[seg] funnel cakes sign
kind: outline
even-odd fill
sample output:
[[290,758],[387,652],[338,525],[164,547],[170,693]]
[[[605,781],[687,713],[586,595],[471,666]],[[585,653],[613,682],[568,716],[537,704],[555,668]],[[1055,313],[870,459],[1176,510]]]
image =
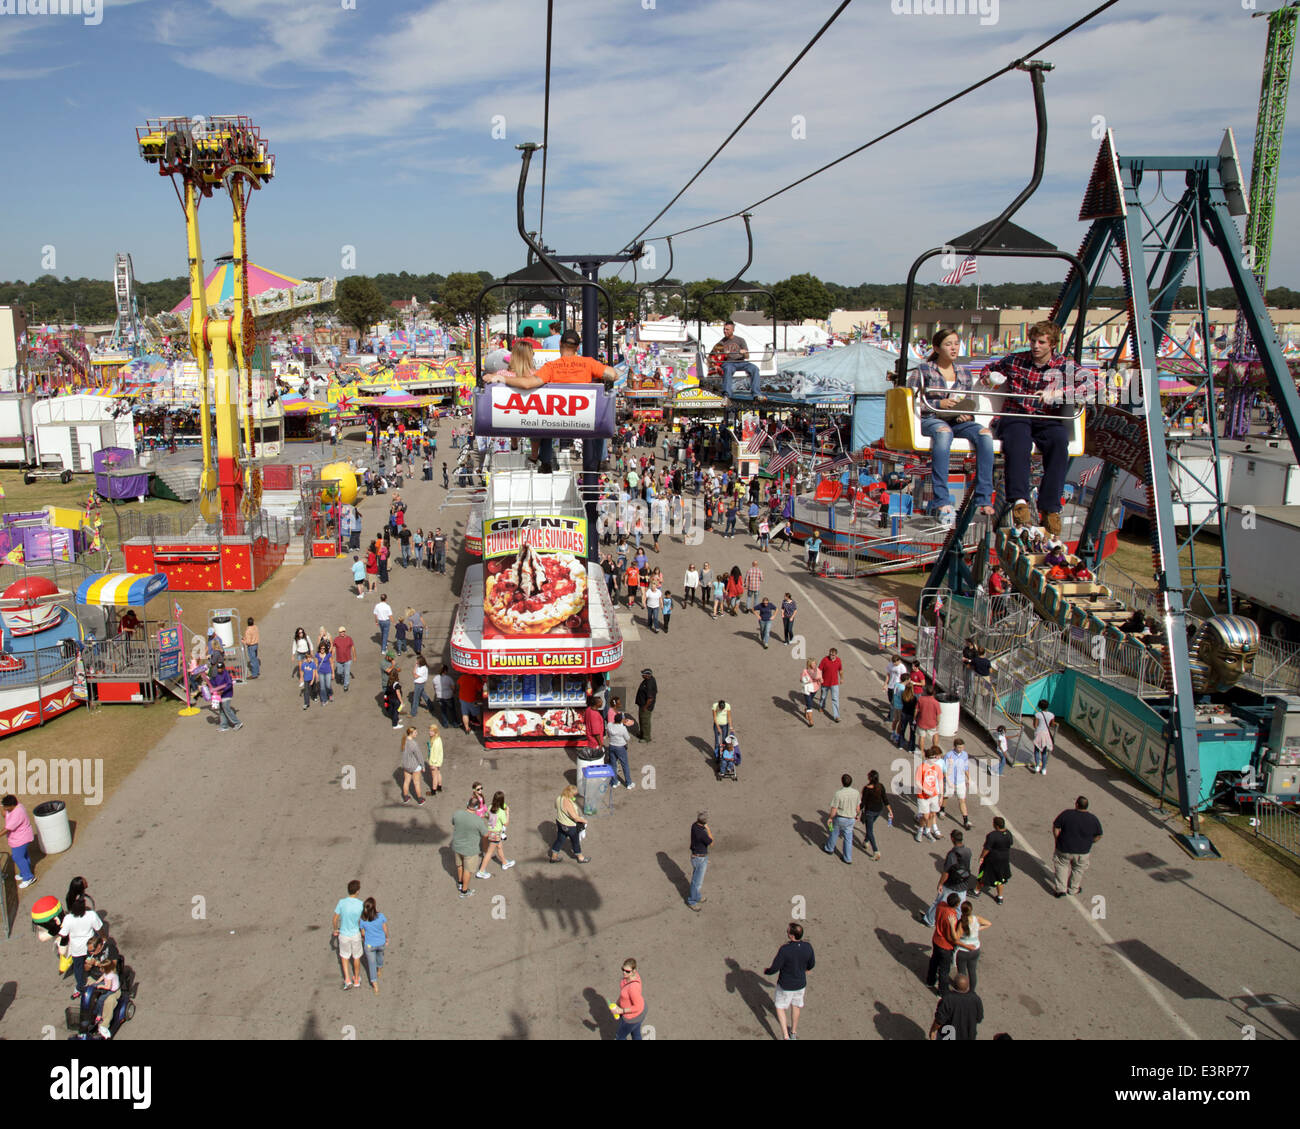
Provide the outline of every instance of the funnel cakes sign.
[[485,519],[483,529],[484,589],[484,638],[568,638],[589,636],[585,519],[553,515]]

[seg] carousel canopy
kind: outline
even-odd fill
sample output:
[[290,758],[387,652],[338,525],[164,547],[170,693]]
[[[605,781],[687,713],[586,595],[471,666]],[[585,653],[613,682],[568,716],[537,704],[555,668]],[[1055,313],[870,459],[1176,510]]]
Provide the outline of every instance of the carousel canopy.
[[[233,260],[220,260],[205,280],[205,298],[209,306],[232,299],[235,293],[235,273]],[[299,285],[302,281],[251,263],[246,264],[250,297],[272,290],[288,289]],[[177,315],[189,312],[192,301],[188,295],[170,312]]]
[[123,606],[142,607],[157,595],[169,588],[166,573],[144,574],[116,572],[91,575],[77,587],[75,599],[77,604],[85,606]]
[[[852,396],[884,396],[892,385],[890,377],[897,362],[897,354],[867,342],[858,343],[791,359],[779,365],[777,377],[763,380],[764,391],[787,392],[793,400],[843,399]],[[916,367],[916,362],[909,359],[909,368]]]

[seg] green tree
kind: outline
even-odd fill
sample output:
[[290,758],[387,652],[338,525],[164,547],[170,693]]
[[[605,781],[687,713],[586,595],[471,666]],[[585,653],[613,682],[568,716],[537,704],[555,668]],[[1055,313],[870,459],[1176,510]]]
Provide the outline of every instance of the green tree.
[[743,307],[739,305],[739,296],[716,294],[705,297],[707,292],[722,286],[722,280],[712,278],[688,284],[689,303],[687,316],[693,321],[701,310],[701,300],[703,301],[702,310],[702,320],[706,323],[724,321],[731,317],[735,310]]
[[[619,320],[634,317],[637,311],[637,289],[631,281],[610,276],[600,280],[601,284],[611,295],[615,320]],[[603,313],[604,306],[602,299],[600,307]]]
[[775,297],[779,318],[798,321],[805,319],[825,319],[836,304],[827,288],[816,276],[804,272],[777,283],[771,288]]
[[[477,297],[490,278],[486,280],[481,276],[486,272],[451,272],[441,283],[437,313],[445,320],[453,321],[463,315],[473,314]],[[484,299],[484,315],[496,313],[495,292]]]
[[339,317],[347,324],[355,328],[360,336],[364,336],[368,329],[386,315],[389,306],[379,288],[371,278],[364,276],[350,276],[340,280],[337,286],[335,304]]

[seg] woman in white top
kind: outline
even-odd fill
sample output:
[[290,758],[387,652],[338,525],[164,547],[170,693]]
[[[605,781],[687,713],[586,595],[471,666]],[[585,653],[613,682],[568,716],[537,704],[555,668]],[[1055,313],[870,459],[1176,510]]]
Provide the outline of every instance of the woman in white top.
[[644,596],[648,624],[652,633],[657,633],[659,623],[663,594],[661,586],[652,581]]
[[683,583],[685,602],[687,606],[694,604],[695,592],[700,580],[700,575],[692,562],[686,570]]
[[1030,767],[1031,771],[1045,776],[1048,757],[1054,746],[1053,734],[1056,723],[1055,715],[1048,709],[1049,702],[1045,699],[1038,702],[1034,718],[1035,730],[1033,748],[1033,762]]
[[805,707],[804,718],[809,727],[813,727],[813,707],[816,696],[821,687],[821,681],[820,672],[815,659],[809,658],[806,662],[804,669],[800,672],[800,689],[804,696]]
[[300,675],[300,667],[303,660],[311,656],[314,650],[312,643],[303,627],[298,627],[295,632],[291,645],[291,652],[293,665],[292,669],[294,674]]
[[71,999],[79,999],[86,986],[85,966],[90,939],[104,928],[103,922],[95,912],[87,907],[85,895],[76,897],[68,907],[60,928],[59,936],[66,941],[73,966],[73,971],[77,990],[71,995]]
[[427,700],[431,713],[435,710],[434,700],[428,698],[426,692],[426,686],[429,676],[429,671],[426,660],[422,654],[416,653],[412,677],[413,686],[411,704],[411,717],[417,716],[422,701]]
[[969,900],[962,903],[959,910],[960,916],[956,929],[955,943],[957,972],[969,977],[969,990],[975,993],[977,981],[977,969],[980,950],[980,930],[990,927],[991,923],[976,914]]

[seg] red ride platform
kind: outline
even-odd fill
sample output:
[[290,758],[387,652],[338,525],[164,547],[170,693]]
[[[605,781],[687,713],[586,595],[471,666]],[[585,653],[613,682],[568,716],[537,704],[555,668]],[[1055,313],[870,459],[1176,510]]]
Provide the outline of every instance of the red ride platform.
[[160,572],[167,575],[169,588],[178,591],[253,591],[265,582],[284,561],[287,544],[278,544],[265,537],[254,538],[234,536],[211,542],[185,542],[170,544],[136,538],[124,544],[125,567],[128,571],[146,573]]

